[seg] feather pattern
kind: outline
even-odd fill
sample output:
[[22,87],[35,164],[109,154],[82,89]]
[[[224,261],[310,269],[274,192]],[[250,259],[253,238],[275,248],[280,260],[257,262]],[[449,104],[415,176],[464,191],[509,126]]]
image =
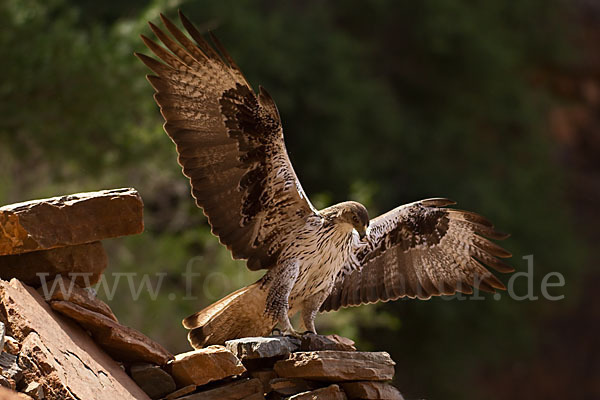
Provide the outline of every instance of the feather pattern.
[[285,147],[281,119],[272,97],[260,86],[257,94],[249,85],[240,69],[217,39],[211,35],[214,46],[180,13],[180,19],[188,35],[161,14],[164,30],[151,23],[149,27],[162,45],[144,36],[143,41],[156,58],[135,53],[155,74],[147,77],[156,92],[154,97],[165,120],[164,129],[175,144],[184,175],[189,178],[193,196],[208,218],[212,231],[237,259],[247,259],[248,268],[269,270],[257,283],[241,289],[183,320],[184,326],[190,330],[189,339],[195,348],[210,344],[221,344],[226,340],[245,336],[266,334],[277,322],[288,331],[293,331],[288,315],[300,311],[306,328],[315,332],[314,319],[317,312],[406,297],[423,299],[458,292],[471,293],[473,287],[492,292],[505,287],[487,268],[509,273],[513,269],[499,259],[511,256],[508,252],[488,239],[502,239],[507,236],[496,231],[489,221],[475,213],[448,208],[452,201],[440,198],[424,200],[401,206],[370,221],[366,207],[356,202],[339,203],[320,211],[315,210],[305,194],[292,167]]
[[256,95],[233,60],[213,35],[216,50],[204,39],[202,34],[180,13],[181,20],[191,39],[162,14],[161,18],[167,32],[150,22],[150,28],[165,47],[144,36],[143,41],[159,60],[140,54],[135,54],[155,73],[147,78],[156,91],[155,97],[165,121],[164,129],[176,145],[180,165],[190,181],[194,198],[207,216],[213,232],[230,250],[234,258],[248,260],[247,265],[252,270],[273,267],[288,241],[294,240],[291,233],[303,226],[307,217],[317,213],[304,193],[287,155],[279,113],[270,95],[262,87]]
[[497,258],[511,257],[510,253],[484,237],[502,239],[508,236],[494,230],[493,225],[478,214],[444,207],[455,203],[446,199],[428,199],[401,206],[372,220],[369,227],[367,241],[361,241],[355,237],[352,243],[351,254],[347,262],[337,276],[331,292],[321,307],[321,311],[337,310],[342,307],[393,300],[403,297],[425,299],[439,295],[449,295],[457,292],[472,293],[472,287],[491,292],[505,287],[483,264],[502,272],[510,272],[514,270]]

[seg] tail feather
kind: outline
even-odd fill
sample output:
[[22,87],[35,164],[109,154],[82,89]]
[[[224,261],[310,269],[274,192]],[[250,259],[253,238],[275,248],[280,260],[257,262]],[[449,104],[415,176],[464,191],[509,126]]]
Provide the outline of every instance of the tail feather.
[[274,321],[264,314],[267,292],[260,287],[260,283],[258,282],[252,285],[242,288],[183,320],[184,327],[191,330],[188,335],[189,342],[195,348],[201,348],[208,345],[223,344],[227,340],[251,336],[262,336],[268,334],[275,325]]

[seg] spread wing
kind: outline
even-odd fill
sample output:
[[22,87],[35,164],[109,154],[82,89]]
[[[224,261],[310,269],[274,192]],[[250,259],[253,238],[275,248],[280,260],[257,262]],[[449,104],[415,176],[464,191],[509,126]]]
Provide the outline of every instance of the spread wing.
[[212,38],[218,51],[205,40],[197,29],[180,13],[181,21],[192,39],[188,37],[170,21],[161,15],[162,22],[172,37],[151,23],[151,29],[166,48],[143,36],[144,43],[162,62],[142,54],[136,54],[156,75],[149,75],[148,79],[156,91],[155,98],[165,119],[164,129],[176,145],[179,161],[184,173],[190,180],[193,196],[208,218],[212,231],[237,259],[248,259],[248,267],[253,270],[271,267],[288,238],[288,234],[309,215],[316,212],[305,195],[295,174],[285,148],[281,123],[275,103],[262,87],[256,96],[238,67],[216,39]]
[[452,294],[456,292],[472,293],[472,287],[491,292],[505,287],[484,265],[491,267],[500,272],[512,272],[512,268],[498,259],[512,256],[508,252],[485,238],[504,239],[507,235],[496,232],[490,222],[475,213],[442,207],[455,203],[446,199],[429,199],[401,206],[372,220],[368,232],[368,239],[365,243],[355,237],[351,258],[337,277],[333,290],[321,307],[321,311],[337,310],[342,307],[393,300],[403,297],[426,299],[432,296]]

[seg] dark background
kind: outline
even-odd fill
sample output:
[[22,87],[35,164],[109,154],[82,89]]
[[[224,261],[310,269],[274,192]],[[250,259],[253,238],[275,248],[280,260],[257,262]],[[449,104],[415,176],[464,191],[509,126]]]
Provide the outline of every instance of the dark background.
[[[533,255],[532,293],[538,300],[517,300],[503,294],[500,299],[401,301],[326,314],[317,320],[321,332],[348,335],[364,350],[386,350],[397,362],[397,383],[408,399],[600,399],[599,303],[595,290],[600,281],[599,265],[600,141],[600,3],[595,1],[526,0],[322,1],[147,1],[3,0],[0,4],[0,204],[82,191],[131,186],[139,190],[145,202],[146,233],[105,243],[111,259],[106,282],[112,286],[117,272],[136,272],[134,284],[162,284],[157,292],[141,290],[138,297],[122,279],[113,296],[99,290],[123,323],[137,327],[175,352],[189,350],[181,318],[261,275],[248,273],[211,235],[201,211],[196,209],[175,159],[175,148],[162,130],[162,120],[144,76],[148,71],[132,54],[144,50],[138,34],[151,35],[145,21],[158,22],[159,11],[175,18],[178,7],[202,28],[215,31],[255,87],[265,85],[279,106],[291,158],[305,189],[318,208],[349,198],[362,201],[374,216],[402,203],[435,196],[451,197],[463,208],[484,214],[513,236],[502,244],[515,254],[512,263],[518,271],[527,271],[526,255]],[[565,295],[561,301],[544,300],[540,287],[545,274],[557,271],[565,277],[566,286],[549,289],[553,296]],[[189,289],[182,274],[188,265],[200,275]],[[521,296],[529,290],[526,277],[516,279],[515,293]]]

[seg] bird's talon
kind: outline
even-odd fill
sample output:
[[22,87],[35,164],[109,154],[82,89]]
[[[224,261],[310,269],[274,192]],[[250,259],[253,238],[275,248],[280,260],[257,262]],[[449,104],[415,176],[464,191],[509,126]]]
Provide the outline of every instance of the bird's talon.
[[282,335],[282,331],[278,328],[273,328],[273,330],[271,332],[271,336],[280,336]]
[[283,336],[288,336],[299,339],[302,338],[303,334],[297,331],[293,330],[285,330],[281,332]]

